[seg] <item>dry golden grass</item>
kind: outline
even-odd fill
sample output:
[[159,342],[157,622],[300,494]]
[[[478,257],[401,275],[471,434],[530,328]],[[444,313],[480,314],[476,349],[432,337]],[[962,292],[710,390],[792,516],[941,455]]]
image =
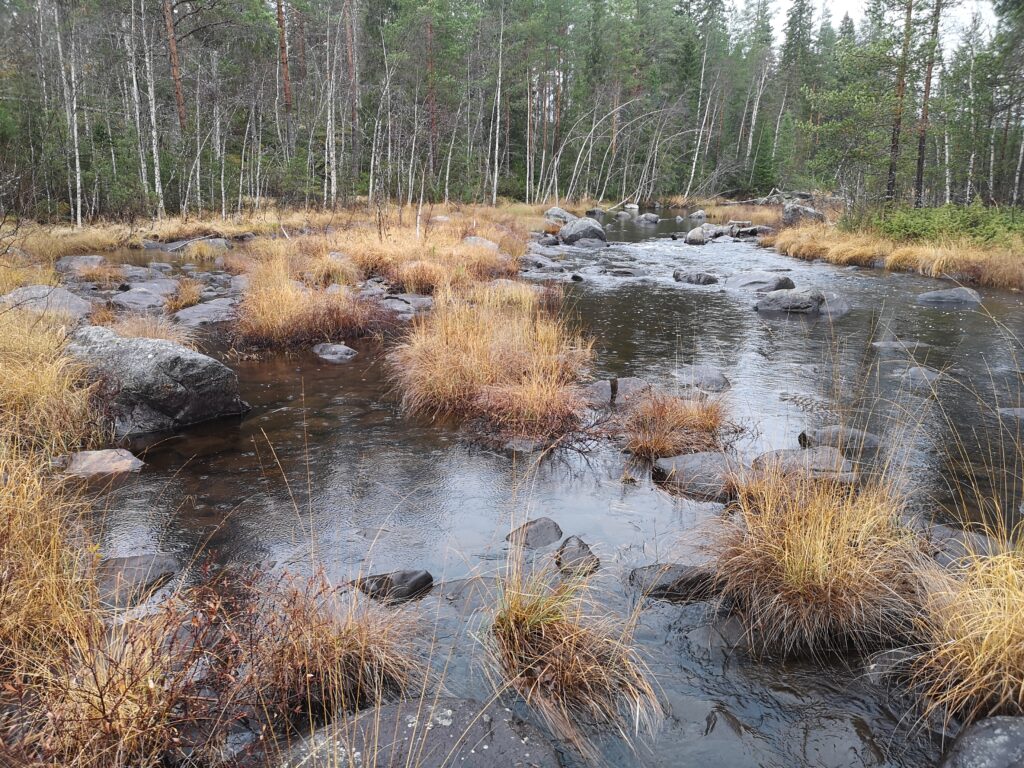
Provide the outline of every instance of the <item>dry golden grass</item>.
[[56,285],[59,277],[49,262],[36,262],[19,252],[12,252],[0,255],[0,296],[21,287],[29,285]]
[[627,618],[600,615],[584,579],[561,579],[546,573],[523,575],[521,566],[514,566],[502,581],[493,616],[488,647],[506,684],[519,693],[546,720],[554,732],[573,743],[585,756],[594,757],[594,749],[584,732],[594,725],[610,727],[629,742],[641,734],[654,732],[662,717],[662,709],[647,669],[631,645],[636,615]]
[[1019,544],[997,535],[1000,545],[994,553],[969,550],[954,572],[934,568],[930,571],[929,588],[919,623],[925,649],[915,661],[915,677],[925,692],[927,707],[948,719],[955,718],[964,721],[1000,714],[1024,715],[1024,551]]
[[410,414],[432,418],[450,416],[482,418],[500,430],[523,435],[550,436],[562,433],[576,424],[582,404],[574,387],[592,358],[591,344],[544,306],[545,298],[532,286],[511,282],[482,285],[459,295],[447,291],[438,295],[431,315],[416,322],[407,338],[388,356],[393,377],[402,395],[403,408]]
[[703,209],[707,215],[708,221],[718,224],[724,224],[731,220],[740,221],[749,221],[754,225],[761,225],[770,226],[777,229],[781,226],[782,212],[782,205],[768,205],[762,206],[737,204],[739,205],[726,205],[720,201],[713,201],[706,204]]
[[786,656],[796,654],[818,655],[850,648],[865,650],[909,635],[917,590],[915,575],[921,556],[916,538],[900,524],[901,504],[888,487],[876,484],[861,488],[784,473],[779,468],[771,468],[739,480],[735,519],[726,525],[716,544],[719,580],[723,603],[731,606],[744,622],[753,652]]
[[177,288],[174,293],[167,297],[165,304],[165,310],[172,314],[183,309],[196,305],[200,301],[203,288],[203,283],[198,280],[186,277],[180,280]]
[[58,319],[32,313],[11,310],[0,313],[0,433],[27,446],[32,446],[54,455],[73,450],[100,437],[92,402],[93,388],[89,385],[86,367],[64,355],[66,328]]
[[291,347],[346,339],[377,331],[387,324],[387,315],[377,305],[361,299],[344,290],[330,293],[322,289],[310,288],[294,280],[288,258],[284,256],[275,256],[257,263],[250,275],[250,284],[239,306],[239,319],[236,330],[239,341],[246,345],[260,347]]
[[76,271],[76,276],[82,281],[94,283],[99,287],[103,289],[111,289],[121,284],[124,278],[124,273],[120,266],[109,264],[100,264],[102,265],[84,267]]
[[889,270],[913,272],[932,277],[950,277],[960,282],[987,287],[1024,289],[1024,260],[1007,248],[984,248],[965,239],[931,244],[907,245],[866,232],[850,233],[825,224],[810,224],[786,229],[778,233],[772,242],[762,238],[761,245],[773,246],[781,253],[806,260],[821,259],[840,265],[881,266]]
[[723,432],[727,425],[724,402],[717,399],[688,399],[657,391],[650,391],[632,404],[621,421],[626,441],[626,450],[641,458],[652,459],[690,453],[715,450],[721,447]]
[[65,255],[95,254],[131,245],[133,241],[132,231],[128,227],[118,224],[108,224],[84,227],[80,230],[67,226],[46,227],[29,223],[12,235],[15,245],[25,251],[38,262],[51,264]]
[[188,328],[166,317],[143,314],[132,314],[117,318],[107,324],[114,332],[123,337],[138,338],[160,339],[170,341],[194,349],[196,345],[195,334]]

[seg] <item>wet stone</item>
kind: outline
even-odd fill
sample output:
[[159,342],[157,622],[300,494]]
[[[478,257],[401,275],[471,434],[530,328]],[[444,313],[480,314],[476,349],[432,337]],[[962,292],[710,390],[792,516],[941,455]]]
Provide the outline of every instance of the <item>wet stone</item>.
[[75,295],[66,289],[58,286],[35,285],[18,288],[0,298],[0,308],[14,308],[37,313],[45,313],[65,316],[74,322],[84,319],[93,309],[92,303]]
[[816,315],[820,314],[825,298],[824,294],[816,289],[781,289],[766,293],[755,305],[755,311],[766,314],[787,314]]
[[706,364],[682,365],[676,372],[676,376],[684,387],[700,389],[705,392],[716,393],[724,392],[730,388],[731,384],[720,368]]
[[725,284],[727,288],[762,293],[767,293],[778,290],[792,289],[796,286],[789,277],[777,273],[765,271],[750,271],[733,275],[726,279]]
[[803,448],[812,448],[822,446],[830,446],[843,451],[877,450],[881,445],[881,438],[871,433],[840,425],[831,425],[820,428],[813,428],[802,431],[798,437],[799,444]]
[[998,716],[983,719],[966,728],[942,762],[939,768],[1019,768],[1024,765],[1024,717]]
[[717,574],[711,565],[693,565],[669,563],[648,565],[633,569],[629,576],[629,583],[647,597],[678,602],[695,602],[709,600],[715,598],[719,592]]
[[756,470],[764,470],[775,469],[787,475],[805,475],[815,479],[830,480],[842,483],[854,483],[858,478],[852,464],[834,447],[828,445],[804,449],[784,449],[766,452],[752,461],[752,467]]
[[65,470],[65,474],[80,477],[87,477],[119,474],[139,471],[145,463],[125,449],[107,449],[105,450],[83,451],[72,454]]
[[600,566],[600,560],[592,551],[590,547],[579,536],[569,536],[561,545],[555,555],[555,561],[561,572],[568,575],[587,576],[597,571]]
[[582,394],[587,404],[591,407],[595,408],[606,407],[611,404],[613,391],[612,385],[614,380],[600,380],[587,385],[582,389]]
[[433,585],[433,577],[427,570],[402,570],[388,573],[371,575],[355,581],[357,587],[367,595],[382,602],[391,603],[406,601],[422,595],[431,589]]
[[173,316],[175,321],[187,327],[198,327],[233,321],[237,316],[234,300],[229,298],[215,298],[178,311]]
[[673,277],[675,281],[696,285],[710,285],[719,283],[719,278],[715,275],[708,272],[678,269],[673,272]]
[[917,296],[917,303],[928,305],[959,305],[963,306],[980,305],[982,301],[980,294],[974,289],[963,286],[959,286],[955,288],[926,292]]
[[922,366],[915,366],[906,370],[903,376],[905,382],[910,389],[915,390],[929,390],[935,386],[943,375],[940,372],[930,368]]
[[618,404],[625,404],[652,390],[652,385],[647,380],[637,377],[621,377],[616,379],[612,380],[612,401]]
[[144,601],[172,578],[178,571],[177,561],[168,555],[156,554],[145,554],[124,557],[106,558],[97,568],[96,577],[101,601],[107,606],[117,608],[126,608]]
[[347,362],[353,359],[358,353],[353,349],[344,344],[326,343],[322,343],[314,346],[312,350],[314,354],[324,361],[337,364]]
[[653,476],[670,490],[683,496],[702,501],[727,502],[734,496],[734,476],[743,469],[740,463],[732,456],[719,452],[703,452],[659,459],[655,464]]
[[548,546],[560,540],[562,536],[562,530],[555,521],[547,517],[541,517],[529,521],[513,531],[506,537],[506,541],[529,549],[535,549]]
[[561,763],[555,750],[545,735],[534,726],[521,720],[499,702],[483,703],[469,699],[437,698],[430,696],[423,699],[395,703],[367,710],[343,727],[328,725],[292,748],[279,764],[279,768],[360,768],[371,765],[381,768],[400,768],[406,766],[426,768],[558,768]]

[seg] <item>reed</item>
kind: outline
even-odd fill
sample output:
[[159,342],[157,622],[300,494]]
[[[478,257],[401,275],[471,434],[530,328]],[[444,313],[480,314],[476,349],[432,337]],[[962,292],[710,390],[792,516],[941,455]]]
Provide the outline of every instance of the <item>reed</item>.
[[199,303],[203,288],[203,283],[193,278],[182,278],[179,282],[177,289],[165,300],[165,310],[171,314]]

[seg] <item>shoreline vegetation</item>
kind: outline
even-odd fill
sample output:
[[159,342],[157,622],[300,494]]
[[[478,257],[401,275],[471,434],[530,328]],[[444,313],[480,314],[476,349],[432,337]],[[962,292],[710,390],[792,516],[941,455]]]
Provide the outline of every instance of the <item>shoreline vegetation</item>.
[[[28,765],[103,768],[153,766],[178,759],[186,734],[199,765],[218,766],[226,741],[242,722],[259,733],[260,750],[270,757],[277,742],[315,726],[440,684],[409,638],[420,633],[409,615],[323,577],[261,579],[246,573],[179,590],[152,612],[124,616],[103,603],[97,578],[99,556],[87,539],[89,495],[54,469],[68,453],[112,444],[111,428],[89,371],[66,352],[69,319],[10,307],[0,312],[0,471],[4,528],[0,544],[0,690],[10,709],[0,754]],[[290,212],[234,222],[168,221],[134,230],[120,226],[50,230],[29,224],[17,233],[0,275],[3,292],[27,285],[59,285],[58,258],[142,244],[142,238],[238,237],[231,251],[196,242],[183,251],[188,260],[214,262],[243,281],[233,339],[241,349],[290,350],[377,334],[385,340],[386,360],[402,408],[410,418],[455,418],[500,434],[554,440],[583,427],[595,342],[567,316],[559,289],[516,280],[532,231],[544,226],[541,206],[510,206],[387,211],[371,222],[359,212]],[[940,571],[924,553],[929,543],[902,523],[903,504],[893,487],[876,479],[857,484],[764,466],[728,478],[730,521],[715,541],[714,589],[721,614],[740,618],[753,656],[827,658],[839,653],[911,648],[923,708],[960,724],[997,713],[1024,714],[1024,629],[1024,556],[1009,531],[990,530],[999,552],[969,551],[950,569]],[[559,736],[587,755],[586,727],[601,722],[627,740],[655,731],[662,714],[657,685],[631,643],[636,618],[596,617],[586,575],[533,574],[511,563],[489,619],[488,648],[507,689],[516,691]],[[965,277],[993,287],[1024,288],[1024,271],[1010,263],[1019,251],[1019,233],[995,249],[961,241],[897,246],[897,240],[817,224],[788,227],[761,239],[788,255]],[[727,399],[651,390],[624,408],[607,432],[639,461],[727,450],[733,426]],[[163,339],[195,349],[200,337],[162,317],[110,311],[102,319],[122,337]],[[781,207],[735,206],[704,202],[709,220],[780,224]],[[376,284],[424,300],[404,329],[368,289]],[[202,284],[185,277],[158,307],[167,314],[201,302]],[[117,284],[109,264],[80,276],[100,285]]]

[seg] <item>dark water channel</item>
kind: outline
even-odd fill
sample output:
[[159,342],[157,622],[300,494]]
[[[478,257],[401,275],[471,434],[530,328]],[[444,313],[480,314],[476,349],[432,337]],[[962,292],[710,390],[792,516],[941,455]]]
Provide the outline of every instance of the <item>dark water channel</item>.
[[[534,460],[470,445],[452,428],[410,422],[400,415],[388,384],[380,348],[368,343],[350,365],[328,365],[309,355],[232,362],[252,411],[242,422],[218,422],[136,445],[147,463],[143,471],[104,497],[103,549],[113,556],[158,551],[177,556],[188,579],[202,560],[308,572],[318,563],[339,583],[360,573],[426,567],[442,585],[407,611],[417,612],[447,668],[446,685],[456,695],[486,699],[492,690],[481,670],[479,606],[488,600],[489,577],[502,570],[509,528],[532,516],[546,515],[591,544],[603,563],[597,583],[608,608],[628,613],[637,598],[624,579],[634,566],[694,556],[697,529],[718,514],[719,507],[668,497],[611,445]],[[795,447],[800,430],[844,418],[883,436],[914,510],[947,518],[973,479],[1016,515],[1020,472],[1015,454],[1016,424],[1000,424],[995,406],[1020,406],[1016,334],[1024,330],[1024,312],[1019,295],[983,291],[985,309],[933,309],[914,304],[917,293],[950,286],[938,280],[800,262],[742,242],[717,242],[697,248],[669,238],[690,225],[671,221],[647,228],[629,221],[611,225],[607,250],[566,252],[585,280],[567,283],[568,307],[597,339],[598,376],[641,376],[671,389],[680,363],[720,365],[733,384],[726,397],[734,417],[749,429],[736,448],[748,459],[770,448]],[[669,715],[653,746],[633,755],[610,739],[606,754],[613,765],[834,766],[928,766],[942,753],[936,738],[917,723],[898,694],[872,684],[857,661],[822,666],[756,662],[730,646],[736,629],[713,620],[702,603],[685,606],[652,601],[643,608],[637,639],[663,691]],[[675,282],[674,269],[695,268],[726,275],[745,270],[785,270],[798,287],[814,286],[843,295],[853,309],[836,321],[759,318],[751,294]],[[872,340],[923,341],[912,358],[944,373],[934,395],[910,390],[902,374],[914,361],[907,351],[874,349]],[[635,265],[643,277],[601,275],[602,263]]]

